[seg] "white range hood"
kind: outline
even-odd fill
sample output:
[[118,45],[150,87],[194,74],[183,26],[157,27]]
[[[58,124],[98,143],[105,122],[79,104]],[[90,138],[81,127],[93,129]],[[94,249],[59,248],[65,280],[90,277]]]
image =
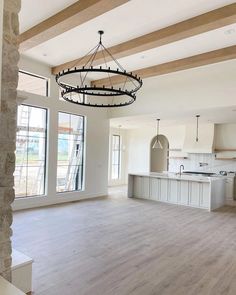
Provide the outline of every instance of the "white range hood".
[[185,138],[183,147],[183,151],[189,153],[213,153],[214,151],[214,134],[215,128],[214,124],[200,124],[199,127],[198,136],[199,140],[197,142],[196,139],[196,125],[192,124],[193,125],[187,125],[186,127]]

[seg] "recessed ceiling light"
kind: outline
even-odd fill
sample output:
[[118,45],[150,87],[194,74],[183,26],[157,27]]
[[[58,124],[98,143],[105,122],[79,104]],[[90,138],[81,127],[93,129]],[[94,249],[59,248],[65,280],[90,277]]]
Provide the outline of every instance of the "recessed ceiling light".
[[225,31],[224,32],[225,35],[230,35],[236,33],[236,29],[232,28],[230,29],[229,29]]

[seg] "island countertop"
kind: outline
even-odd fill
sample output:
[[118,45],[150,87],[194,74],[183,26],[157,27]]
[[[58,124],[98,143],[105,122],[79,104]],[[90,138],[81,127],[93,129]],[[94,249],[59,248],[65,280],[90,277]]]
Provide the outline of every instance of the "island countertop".
[[162,178],[171,179],[182,180],[198,182],[211,182],[221,180],[226,178],[223,176],[214,176],[210,177],[195,175],[182,174],[171,172],[153,172],[141,173],[137,172],[139,173],[129,173],[129,175],[143,176],[145,177]]

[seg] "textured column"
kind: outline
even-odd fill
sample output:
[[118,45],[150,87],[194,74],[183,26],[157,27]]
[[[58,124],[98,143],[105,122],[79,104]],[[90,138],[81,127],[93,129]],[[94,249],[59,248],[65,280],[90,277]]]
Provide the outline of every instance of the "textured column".
[[1,93],[0,124],[0,275],[11,281],[11,240],[10,240],[12,233],[11,229],[12,219],[12,211],[11,204],[13,201],[15,196],[13,187],[14,185],[14,180],[13,175],[15,167],[15,153],[16,131],[17,109],[16,98],[17,100],[17,94],[16,90],[18,81],[18,63],[19,57],[17,41],[19,30],[18,13],[20,9],[20,0],[4,0],[3,25],[3,36],[2,59]]

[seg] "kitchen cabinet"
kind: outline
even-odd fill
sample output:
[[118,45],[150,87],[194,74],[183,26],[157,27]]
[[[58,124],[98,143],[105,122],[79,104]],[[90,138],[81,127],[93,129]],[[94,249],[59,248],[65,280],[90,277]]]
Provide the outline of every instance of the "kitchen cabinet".
[[225,186],[226,196],[226,200],[233,200],[234,198],[234,177],[227,177],[226,179]]
[[180,204],[184,205],[188,205],[189,203],[189,182],[187,181],[179,181],[179,196],[178,200]]
[[141,196],[146,199],[150,198],[150,194],[149,190],[150,182],[148,177],[142,177],[141,184],[142,182],[142,194]]
[[158,178],[150,178],[150,199],[157,201],[160,200],[160,179]]
[[160,199],[161,201],[166,202],[168,201],[168,179],[162,178],[161,177],[160,184]]
[[198,207],[200,203],[200,183],[198,182],[191,182],[190,185],[190,201],[189,203],[191,206]]
[[142,198],[142,177],[140,176],[135,176],[133,182],[133,191],[134,197],[138,198]]
[[169,187],[168,200],[170,203],[174,203],[176,204],[178,203],[179,189],[179,185],[180,181],[179,180],[175,180],[171,179],[173,180],[169,180]]
[[208,208],[210,205],[210,187],[208,183],[200,183],[200,207],[204,208]]
[[210,204],[210,186],[208,183],[198,182],[192,182],[190,185],[190,205],[195,207],[208,208],[209,208]]
[[[129,174],[128,189],[128,196],[137,198],[150,199],[156,201],[166,202],[205,209],[210,211],[219,208],[225,204],[225,177],[220,177],[204,178],[197,176],[177,176],[173,173],[172,175],[157,173],[156,176],[153,172],[152,174],[140,175],[135,175]],[[231,197],[233,192],[231,186],[230,192]]]
[[137,198],[144,198],[148,199],[149,197],[149,179],[150,178],[141,176],[137,176],[135,177],[134,178],[134,185],[133,183],[134,189],[134,196]]

